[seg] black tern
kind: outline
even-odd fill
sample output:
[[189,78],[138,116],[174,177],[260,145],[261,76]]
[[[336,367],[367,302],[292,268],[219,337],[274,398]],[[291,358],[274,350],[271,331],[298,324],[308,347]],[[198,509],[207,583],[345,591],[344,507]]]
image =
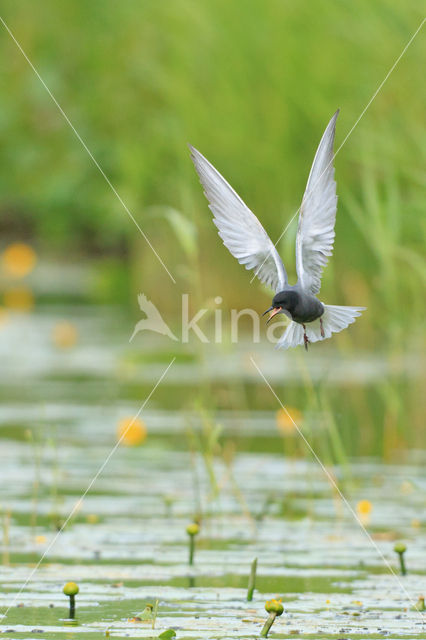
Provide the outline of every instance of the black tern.
[[190,145],[191,155],[210,208],[214,216],[213,220],[225,245],[234,257],[248,269],[253,269],[258,279],[276,291],[271,306],[264,314],[271,312],[268,322],[278,314],[285,314],[291,321],[276,346],[280,348],[290,348],[304,344],[306,350],[309,343],[329,338],[334,333],[342,331],[358,317],[365,307],[326,305],[316,297],[320,290],[322,271],[332,253],[335,234],[334,230],[337,207],[336,184],[334,178],[333,149],[338,109],[331,119],[325,130],[315,156],[300,209],[296,243],[296,268],[298,279],[296,285],[290,285],[284,265],[274,245],[258,219],[221,175],[200,152]]

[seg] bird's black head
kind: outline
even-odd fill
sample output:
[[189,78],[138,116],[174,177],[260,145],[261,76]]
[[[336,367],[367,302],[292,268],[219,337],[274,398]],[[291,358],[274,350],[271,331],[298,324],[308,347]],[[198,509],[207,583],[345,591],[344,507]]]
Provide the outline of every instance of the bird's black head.
[[276,315],[280,313],[284,313],[288,312],[289,316],[293,316],[293,312],[298,302],[299,298],[299,294],[295,291],[291,290],[281,291],[275,295],[272,301],[272,306],[264,312],[263,316],[270,311],[272,312],[268,320],[268,322]]
[[297,304],[299,299],[299,296],[297,292],[292,290],[288,290],[277,293],[272,300],[272,304],[273,308],[279,308],[287,310],[291,312]]

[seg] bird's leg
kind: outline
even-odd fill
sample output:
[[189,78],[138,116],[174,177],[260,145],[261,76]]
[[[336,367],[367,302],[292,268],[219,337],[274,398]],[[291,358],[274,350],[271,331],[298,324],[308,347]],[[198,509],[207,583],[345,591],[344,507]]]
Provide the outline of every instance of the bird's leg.
[[325,333],[324,331],[322,317],[320,317],[320,325],[321,335],[323,339],[325,337]]
[[308,346],[309,342],[310,342],[306,333],[306,328],[304,324],[302,324],[304,331],[304,342],[305,350],[308,351]]

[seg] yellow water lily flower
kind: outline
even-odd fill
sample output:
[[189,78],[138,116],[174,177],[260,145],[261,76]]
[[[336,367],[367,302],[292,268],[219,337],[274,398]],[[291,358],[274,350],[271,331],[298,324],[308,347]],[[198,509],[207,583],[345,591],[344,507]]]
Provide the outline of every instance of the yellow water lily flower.
[[121,444],[128,446],[136,446],[141,444],[146,440],[147,434],[147,429],[145,423],[138,418],[130,417],[120,419],[117,431],[117,437]]
[[37,258],[34,250],[29,245],[22,243],[13,243],[6,248],[2,255],[2,262],[4,271],[10,276],[18,278],[24,277],[32,271],[36,263]]
[[65,349],[73,347],[77,343],[78,335],[76,327],[70,322],[66,321],[62,321],[57,323],[54,327],[52,333],[52,339],[54,343],[57,347]]
[[273,613],[277,615],[278,616],[282,615],[282,614],[284,610],[282,603],[282,598],[278,598],[280,599],[271,599],[270,601],[266,601],[265,606],[265,610],[269,613]]
[[86,515],[86,522],[89,524],[97,524],[99,521],[99,516],[96,514],[91,513]]
[[357,504],[357,510],[358,514],[367,515],[371,513],[372,509],[372,505],[370,501],[365,499],[360,501]]
[[282,435],[291,435],[297,432],[296,424],[298,428],[299,427],[303,417],[301,411],[293,407],[289,407],[286,411],[283,407],[276,412],[276,421],[278,430],[280,431]]
[[365,499],[358,502],[356,506],[356,510],[361,523],[365,525],[368,524],[373,507],[372,508],[372,503],[368,500]]

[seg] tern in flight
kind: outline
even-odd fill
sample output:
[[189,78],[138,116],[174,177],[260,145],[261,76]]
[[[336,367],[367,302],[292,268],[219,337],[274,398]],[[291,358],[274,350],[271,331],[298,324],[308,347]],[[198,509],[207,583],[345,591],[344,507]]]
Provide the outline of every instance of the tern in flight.
[[334,179],[333,152],[337,111],[331,119],[322,137],[314,159],[300,209],[296,243],[296,268],[298,279],[296,285],[290,285],[284,265],[274,245],[258,219],[221,175],[200,152],[190,145],[191,155],[220,236],[224,244],[235,258],[248,269],[253,269],[256,276],[275,291],[271,306],[265,313],[271,312],[268,322],[278,314],[285,314],[291,321],[276,346],[287,349],[303,344],[307,350],[309,343],[329,338],[334,333],[342,331],[357,318],[366,307],[326,305],[317,298],[320,288],[322,271],[332,253],[335,234],[334,230],[337,206],[336,183]]

